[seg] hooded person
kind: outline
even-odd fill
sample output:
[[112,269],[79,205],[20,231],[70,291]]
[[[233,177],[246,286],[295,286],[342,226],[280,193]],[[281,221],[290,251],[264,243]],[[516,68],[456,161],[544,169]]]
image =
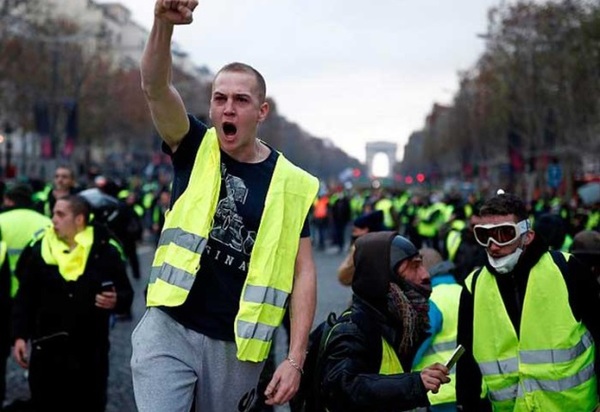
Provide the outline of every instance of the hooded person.
[[401,411],[429,405],[427,391],[437,392],[441,384],[449,382],[447,368],[440,364],[431,365],[418,372],[410,372],[416,350],[428,334],[428,299],[431,292],[429,275],[416,248],[410,241],[394,232],[385,231],[366,234],[357,239],[354,257],[355,273],[352,281],[353,299],[350,309],[341,316],[331,330],[324,350],[321,387],[324,403],[328,411]]

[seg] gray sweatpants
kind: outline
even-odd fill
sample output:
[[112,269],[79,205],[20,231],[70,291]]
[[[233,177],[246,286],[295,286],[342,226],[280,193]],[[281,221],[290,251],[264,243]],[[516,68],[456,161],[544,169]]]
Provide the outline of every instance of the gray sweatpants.
[[264,363],[243,362],[236,359],[236,343],[212,339],[184,327],[158,308],[148,308],[132,334],[132,344],[133,350],[131,364],[135,399],[139,412],[189,412],[195,395],[195,412],[238,412],[247,411],[257,398],[256,388]]

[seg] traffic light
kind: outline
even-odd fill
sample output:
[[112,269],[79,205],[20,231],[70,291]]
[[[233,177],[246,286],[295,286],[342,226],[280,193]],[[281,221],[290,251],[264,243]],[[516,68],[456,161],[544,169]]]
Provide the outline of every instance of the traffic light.
[[359,178],[361,175],[361,170],[357,168],[354,168],[352,172],[354,178]]
[[425,180],[425,175],[422,173],[418,173],[416,177],[417,182],[419,183],[423,183]]

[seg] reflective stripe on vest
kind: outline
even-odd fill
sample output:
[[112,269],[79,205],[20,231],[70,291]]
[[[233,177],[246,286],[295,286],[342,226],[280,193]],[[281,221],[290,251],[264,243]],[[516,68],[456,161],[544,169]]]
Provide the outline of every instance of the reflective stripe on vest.
[[[440,284],[434,286],[430,299],[438,308],[443,316],[442,329],[433,338],[431,347],[425,352],[419,364],[415,365],[413,370],[421,370],[437,362],[444,364],[450,357],[457,344],[456,344],[458,321],[458,308],[462,287],[457,284]],[[450,382],[441,386],[439,391],[436,395],[428,391],[428,397],[431,404],[436,405],[456,402],[455,373],[455,366],[450,372]]]
[[[240,298],[240,306],[234,326],[238,360],[260,362],[268,356],[274,331],[281,324],[292,288],[296,256],[298,250],[300,234],[310,207],[318,191],[318,180],[292,164],[281,153],[277,159],[250,259],[246,280]],[[147,301],[148,306],[179,306],[186,300],[200,266],[200,259],[207,243],[218,201],[221,181],[220,167],[220,151],[215,130],[211,128],[206,132],[198,151],[187,188],[175,202],[171,211],[166,214],[164,227],[157,248],[151,270]]]
[[404,372],[399,359],[396,353],[390,344],[382,337],[382,356],[379,374],[384,375],[388,375],[404,373]]
[[592,337],[583,324],[574,319],[569,302],[568,292],[563,276],[550,253],[545,253],[530,272],[521,318],[521,330],[518,338],[503,303],[494,275],[483,269],[477,280],[474,299],[473,354],[479,365],[495,411],[532,411],[593,410],[598,401],[594,371],[595,347]]

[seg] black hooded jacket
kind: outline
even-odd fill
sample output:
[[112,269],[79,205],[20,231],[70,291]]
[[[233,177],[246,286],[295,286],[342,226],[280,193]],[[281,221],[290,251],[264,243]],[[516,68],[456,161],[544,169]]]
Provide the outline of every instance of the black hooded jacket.
[[[387,297],[390,280],[390,244],[395,234],[391,232],[379,232],[366,235],[357,240],[354,260],[356,269],[352,285],[354,294],[350,314],[347,320],[341,321],[333,328],[324,355],[322,388],[327,408],[330,412],[374,411],[402,411],[428,405],[427,393],[419,373],[405,373],[390,375],[379,375],[382,358],[382,336],[394,349],[399,346],[402,328],[387,312]],[[397,352],[404,371],[410,371],[414,353],[402,359]],[[415,342],[414,352],[422,342]]]
[[[480,391],[482,378],[479,368],[472,355],[473,331],[473,312],[474,308],[473,295],[464,287],[460,300],[457,342],[463,345],[467,350],[460,360],[457,365],[457,398],[458,404],[463,406],[463,411],[474,411],[478,412],[492,410],[488,400],[480,400]],[[596,342],[600,342],[600,318],[597,311],[600,307],[599,286],[589,273],[589,269],[582,264],[578,259],[571,257],[568,261],[566,270],[563,274],[569,295],[569,302],[575,319],[582,322],[588,329]],[[495,276],[504,305],[516,332],[519,333],[523,305],[530,272],[544,254],[548,253],[548,245],[537,236],[523,253],[515,268],[508,274],[499,275],[487,262],[486,267]],[[595,367],[596,375],[600,377],[600,345],[596,344],[596,352]]]

